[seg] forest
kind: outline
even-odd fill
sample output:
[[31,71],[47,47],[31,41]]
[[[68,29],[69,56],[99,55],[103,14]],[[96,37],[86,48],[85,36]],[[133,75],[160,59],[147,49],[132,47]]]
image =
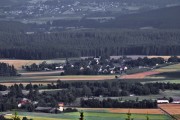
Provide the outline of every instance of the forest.
[[180,31],[178,30],[126,30],[114,29],[110,30],[100,29],[95,30],[90,30],[68,31],[49,33],[36,33],[32,34],[14,33],[0,32],[0,58],[24,59],[46,59],[64,57],[70,57],[91,56],[99,56],[122,55],[180,55]]

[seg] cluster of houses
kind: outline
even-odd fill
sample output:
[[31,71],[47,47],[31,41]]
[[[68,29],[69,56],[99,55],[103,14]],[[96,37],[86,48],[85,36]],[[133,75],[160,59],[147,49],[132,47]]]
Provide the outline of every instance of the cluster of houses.
[[[80,71],[84,71],[88,69],[92,71],[97,72],[96,74],[113,74],[122,73],[129,69],[130,68],[123,63],[127,61],[127,59],[122,59],[120,62],[116,63],[110,59],[103,59],[100,57],[89,57],[89,58],[78,60],[67,60],[66,63],[63,64],[61,63],[47,64],[44,60],[44,63],[38,65],[34,64],[33,64],[29,66],[24,66],[24,68],[28,71],[40,71],[44,70],[45,71],[49,71],[58,70],[62,72],[66,72],[64,71],[66,68],[70,69],[74,69]],[[46,63],[45,65],[43,64]]]
[[68,63],[69,63],[72,69],[74,68],[78,69],[77,68],[81,71],[88,69],[92,70],[97,72],[97,74],[110,74],[121,73],[127,70],[128,70],[128,66],[125,66],[123,63],[127,60],[122,60],[121,62],[115,63],[109,59],[103,59],[100,57],[89,57],[78,61],[77,60],[73,61],[69,61]]
[[38,102],[36,101],[32,101],[26,98],[22,98],[18,103],[18,108],[23,108],[24,106],[28,104],[32,104],[32,105],[36,106],[35,109],[36,112],[40,112],[51,113],[57,113],[65,111],[64,110],[64,103],[63,102],[59,102],[57,106],[59,107],[54,108],[56,107],[44,107],[38,106]]

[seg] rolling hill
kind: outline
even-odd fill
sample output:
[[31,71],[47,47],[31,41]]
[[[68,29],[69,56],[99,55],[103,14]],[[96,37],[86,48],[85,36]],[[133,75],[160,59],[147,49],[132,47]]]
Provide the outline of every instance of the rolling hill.
[[179,13],[180,9],[180,6],[173,6],[175,7],[160,8],[162,9],[154,10],[150,11],[141,13],[135,14],[126,15],[117,17],[117,19],[110,22],[109,25],[110,25],[122,28],[137,28],[146,27],[163,28],[180,28],[180,17]]

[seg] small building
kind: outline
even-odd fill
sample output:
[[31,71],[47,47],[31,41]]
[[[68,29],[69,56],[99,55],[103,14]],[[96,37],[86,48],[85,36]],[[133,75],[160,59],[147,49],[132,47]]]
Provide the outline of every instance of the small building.
[[58,110],[62,112],[64,111],[64,103],[63,102],[59,102],[58,105],[59,109]]
[[20,108],[25,105],[31,103],[31,100],[27,99],[28,98],[23,98],[20,102],[19,100],[18,107]]
[[157,101],[158,104],[162,104],[165,103],[165,104],[169,103],[169,100],[166,98],[159,98]]
[[44,68],[45,71],[50,71],[52,70],[48,68]]

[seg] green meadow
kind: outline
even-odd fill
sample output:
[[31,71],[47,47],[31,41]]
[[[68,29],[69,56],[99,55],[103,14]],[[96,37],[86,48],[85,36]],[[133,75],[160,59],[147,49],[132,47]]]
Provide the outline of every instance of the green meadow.
[[[19,116],[25,116],[29,118],[32,118],[34,120],[79,120],[79,114],[80,116],[79,112],[67,113],[56,114],[42,113],[35,113],[31,112],[33,113],[25,112],[18,112]],[[112,113],[104,112],[84,112],[85,120],[125,120],[126,117],[127,119],[127,115],[125,114]],[[168,116],[164,115],[158,115],[150,114],[148,115],[150,119],[151,120],[171,120]],[[135,119],[133,120],[146,120],[147,115],[145,114],[132,114],[131,117]],[[8,117],[10,117],[9,115]]]

